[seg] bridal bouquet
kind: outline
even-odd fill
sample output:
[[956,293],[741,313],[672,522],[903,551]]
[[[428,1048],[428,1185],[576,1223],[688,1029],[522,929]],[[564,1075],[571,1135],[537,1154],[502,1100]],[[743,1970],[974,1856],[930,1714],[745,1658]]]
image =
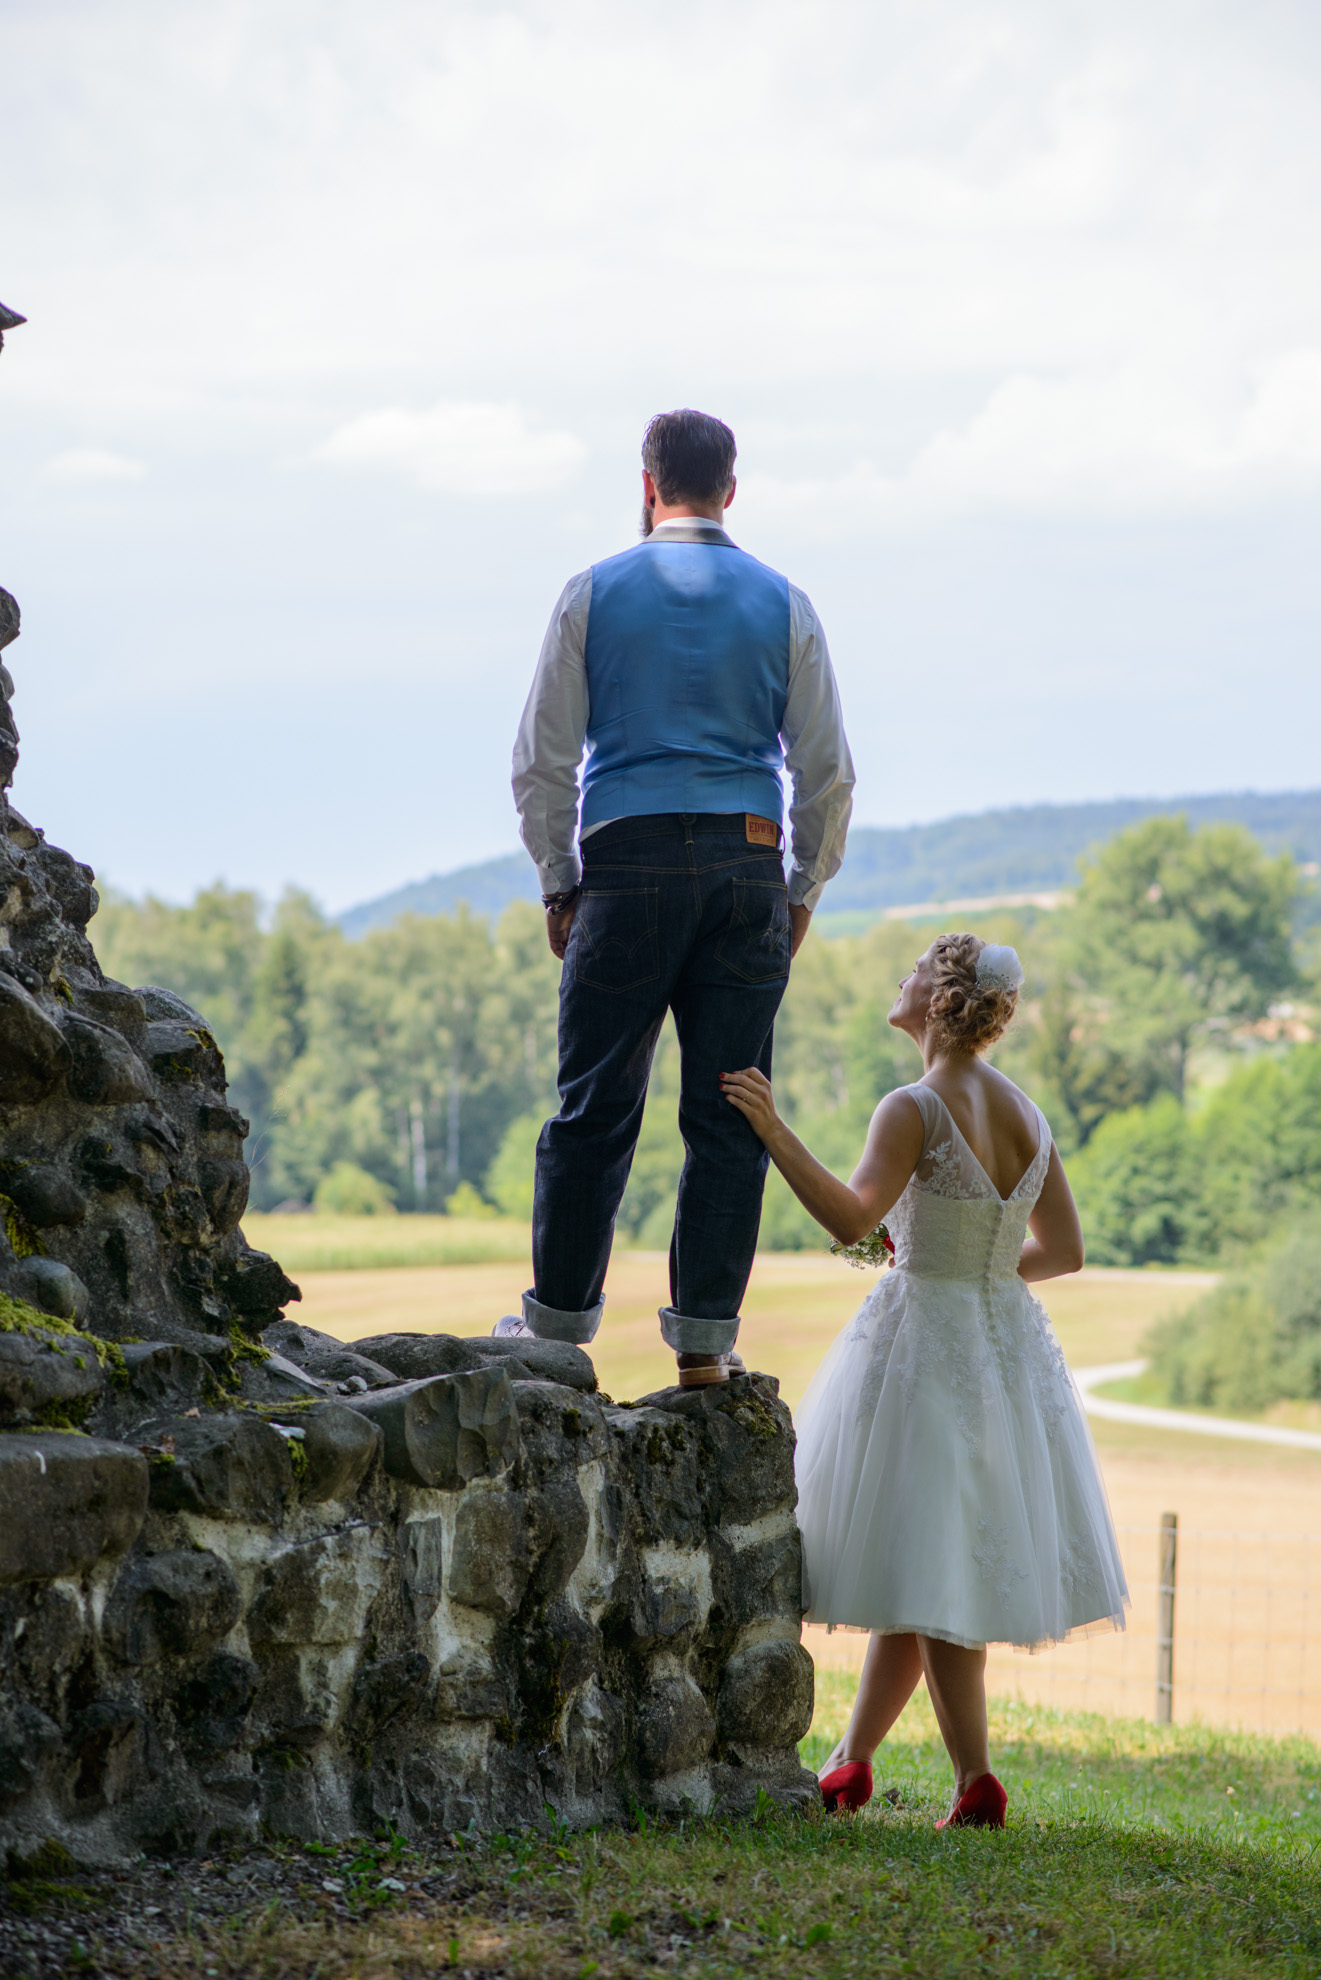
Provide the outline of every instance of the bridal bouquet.
[[835,1240],[830,1247],[832,1254],[840,1256],[859,1269],[873,1269],[877,1267],[887,1267],[894,1261],[895,1247],[885,1223],[881,1224],[855,1244],[845,1245]]

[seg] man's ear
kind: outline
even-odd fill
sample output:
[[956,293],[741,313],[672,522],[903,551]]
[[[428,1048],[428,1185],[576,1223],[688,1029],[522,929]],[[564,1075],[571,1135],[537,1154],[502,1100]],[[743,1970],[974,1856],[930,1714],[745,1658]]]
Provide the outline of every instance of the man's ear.
[[727,509],[733,502],[737,488],[737,480],[736,476],[731,476],[729,490],[724,500],[724,508]]
[[642,469],[642,475],[644,490],[644,502],[647,508],[654,509],[657,499],[657,488],[653,477],[648,470]]

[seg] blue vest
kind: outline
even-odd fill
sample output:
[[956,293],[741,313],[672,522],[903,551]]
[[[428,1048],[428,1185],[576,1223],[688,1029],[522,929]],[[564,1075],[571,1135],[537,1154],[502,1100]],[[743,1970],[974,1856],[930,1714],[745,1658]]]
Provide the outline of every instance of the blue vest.
[[617,817],[662,813],[755,813],[779,822],[783,813],[780,734],[788,691],[790,636],[789,588],[787,580],[727,541],[687,542],[646,541],[593,567],[586,647],[589,711],[581,822],[584,830]]

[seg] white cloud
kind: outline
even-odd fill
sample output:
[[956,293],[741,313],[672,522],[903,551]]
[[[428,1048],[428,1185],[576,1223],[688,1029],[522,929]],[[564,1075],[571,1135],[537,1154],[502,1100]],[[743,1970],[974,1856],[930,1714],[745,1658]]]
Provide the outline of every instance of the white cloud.
[[46,478],[65,483],[85,483],[139,481],[147,474],[146,464],[136,458],[99,448],[89,447],[66,450],[46,462],[42,471]]
[[942,428],[918,446],[905,466],[886,472],[864,457],[836,477],[771,482],[750,473],[743,486],[754,501],[818,512],[834,529],[851,518],[869,527],[883,520],[979,512],[1166,512],[1202,509],[1321,491],[1321,349],[1302,348],[1283,353],[1225,380],[1153,365],[1131,364],[1106,372],[1084,371],[1051,375],[1019,371],[995,385],[972,418]]
[[1254,399],[1243,420],[1242,443],[1259,457],[1297,463],[1312,470],[1321,465],[1321,348],[1301,348],[1282,353],[1260,370]]
[[580,466],[588,451],[580,439],[567,431],[533,429],[515,403],[440,401],[427,410],[413,412],[397,406],[364,414],[338,427],[313,453],[314,459],[340,466],[394,470],[429,488],[455,495],[496,496],[546,493],[562,485]]
[[[934,506],[1034,506],[1051,497],[1112,508],[1246,496],[1310,473],[1287,434],[1297,384],[1263,382],[1280,355],[1321,345],[1321,261],[1314,255],[1321,170],[1317,11],[1298,0],[1242,11],[1221,0],[1117,1],[1099,14],[1037,0],[821,0],[718,0],[701,15],[611,7],[606,0],[381,2],[367,17],[298,0],[179,0],[164,19],[153,0],[14,0],[0,14],[0,59],[34,81],[12,112],[35,192],[6,216],[30,404],[87,412],[89,428],[159,452],[179,439],[193,460],[315,454],[464,494],[558,487],[584,456],[575,434],[639,422],[659,404],[702,395],[742,428],[771,411],[788,437],[770,467],[796,485],[839,474],[843,462],[813,443],[819,405],[833,386],[859,433],[848,453]],[[886,431],[899,395],[923,398],[922,433]],[[646,168],[637,132],[664,128],[664,170]],[[1232,428],[1259,385],[1258,434]],[[544,408],[545,432],[517,408]]]

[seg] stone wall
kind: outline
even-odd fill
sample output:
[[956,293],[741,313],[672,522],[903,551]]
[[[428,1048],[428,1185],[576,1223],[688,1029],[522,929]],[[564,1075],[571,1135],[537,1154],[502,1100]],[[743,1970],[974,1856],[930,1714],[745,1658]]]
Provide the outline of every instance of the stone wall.
[[[116,1437],[32,1431],[0,1434],[0,1661],[8,1677],[0,1713],[0,1845],[25,1858],[54,1836],[84,1862],[195,1849],[258,1827],[308,1837],[345,1836],[388,1820],[404,1831],[539,1821],[547,1803],[573,1824],[626,1817],[631,1803],[662,1810],[748,1807],[759,1785],[793,1799],[810,1786],[793,1751],[811,1716],[813,1671],[799,1639],[799,1562],[788,1416],[765,1377],[738,1378],[721,1390],[665,1391],[630,1408],[598,1397],[586,1356],[560,1348],[552,1372],[441,1335],[386,1342],[386,1355],[461,1364],[455,1371],[366,1391],[353,1408],[318,1394],[215,1410],[212,1371],[184,1350],[153,1346],[129,1361],[126,1387],[110,1378],[91,1419]],[[69,1336],[39,1352],[78,1358]]]
[[[0,665],[0,1750],[0,1848],[28,1860],[52,1837],[87,1863],[195,1849],[257,1830],[337,1838],[390,1821],[403,1831],[539,1821],[548,1805],[573,1824],[625,1818],[631,1806],[746,1809],[760,1787],[790,1800],[812,1792],[794,1750],[812,1714],[812,1664],[799,1643],[800,1575],[789,1416],[766,1376],[618,1405],[599,1395],[588,1356],[556,1344],[399,1334],[349,1347],[283,1317],[298,1288],[243,1238],[245,1122],[227,1103],[222,1055],[202,1016],[166,990],[108,982],[85,934],[97,904],[92,874],[14,812],[6,795],[17,752],[9,673]],[[18,634],[17,606],[0,592],[0,647]]]

